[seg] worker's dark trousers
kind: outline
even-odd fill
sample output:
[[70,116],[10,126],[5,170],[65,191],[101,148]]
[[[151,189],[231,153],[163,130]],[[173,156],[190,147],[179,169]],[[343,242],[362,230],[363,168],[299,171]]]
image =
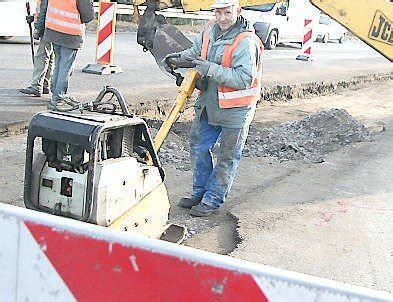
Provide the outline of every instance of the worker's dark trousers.
[[[197,197],[203,197],[202,203],[217,208],[223,204],[231,188],[242,153],[248,133],[249,126],[248,124],[239,129],[229,128],[209,125],[206,112],[203,112],[200,118],[196,118],[193,123],[190,133],[190,149],[191,161],[193,169],[193,195]],[[212,149],[218,140],[217,159],[215,166],[213,163]]]

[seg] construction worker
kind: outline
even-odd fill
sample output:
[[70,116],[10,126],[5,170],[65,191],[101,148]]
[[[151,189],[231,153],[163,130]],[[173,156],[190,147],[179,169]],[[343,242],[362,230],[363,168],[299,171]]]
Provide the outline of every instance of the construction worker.
[[77,52],[82,46],[85,33],[85,24],[93,20],[94,16],[93,2],[90,0],[48,0],[48,5],[43,40],[53,44],[55,56],[55,64],[52,83],[52,97],[48,109],[56,109],[57,105],[66,97],[69,81],[76,57]]
[[[205,28],[196,39],[192,47],[180,53],[180,59],[193,60],[202,79],[207,84],[205,91],[201,91],[195,105],[195,118],[192,125],[189,139],[191,160],[193,171],[193,188],[191,197],[184,197],[179,201],[179,206],[191,209],[190,214],[194,216],[206,216],[210,215],[222,206],[231,188],[242,153],[243,148],[248,134],[249,125],[253,118],[257,102],[260,97],[262,68],[262,43],[250,28],[247,21],[240,15],[241,9],[237,0],[217,0],[212,7],[215,12],[215,20],[209,22]],[[218,141],[218,148],[217,161],[214,166],[211,151]],[[169,57],[177,55],[170,53]]]
[[40,40],[37,52],[34,58],[33,76],[30,84],[28,87],[18,90],[22,93],[33,96],[39,97],[43,94],[50,94],[50,84],[53,71],[54,59],[54,55],[52,43],[43,40],[42,38],[44,34],[45,26],[45,21],[47,5],[47,0],[43,0],[41,1],[37,1],[37,7],[35,15],[34,30],[33,36],[35,40]]

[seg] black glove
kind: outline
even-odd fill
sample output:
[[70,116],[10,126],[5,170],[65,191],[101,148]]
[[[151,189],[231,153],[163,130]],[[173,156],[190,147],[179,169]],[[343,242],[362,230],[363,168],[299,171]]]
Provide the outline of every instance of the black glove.
[[175,69],[176,69],[176,66],[174,66],[173,61],[174,59],[179,58],[180,58],[180,54],[178,53],[169,53],[171,54],[167,54],[161,62],[163,67],[164,67],[166,71],[170,73]]
[[26,18],[27,23],[29,23],[29,24],[34,22],[34,16],[32,15],[27,15]]

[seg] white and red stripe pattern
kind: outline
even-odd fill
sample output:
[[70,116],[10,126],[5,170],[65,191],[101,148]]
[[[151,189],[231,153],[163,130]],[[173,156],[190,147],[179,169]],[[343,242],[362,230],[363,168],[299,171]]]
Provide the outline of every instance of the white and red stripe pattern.
[[110,65],[113,61],[113,51],[115,32],[116,7],[116,3],[106,2],[100,2],[99,15],[99,22],[97,38],[97,48],[96,59],[97,63]]
[[311,60],[311,50],[313,41],[312,26],[312,19],[305,19],[304,22],[304,34],[302,46],[302,52],[297,58],[297,59],[307,61]]
[[8,205],[0,204],[0,301],[149,301],[283,301],[300,302],[317,301],[322,302],[343,301],[392,301],[393,297],[387,293],[356,287],[292,272],[285,271],[224,256],[214,254],[157,240],[144,238],[69,219],[50,215]]

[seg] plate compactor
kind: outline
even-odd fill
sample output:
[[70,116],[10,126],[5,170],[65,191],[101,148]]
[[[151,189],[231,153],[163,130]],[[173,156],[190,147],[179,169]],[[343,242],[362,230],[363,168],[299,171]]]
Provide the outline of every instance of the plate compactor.
[[[164,182],[165,175],[157,154],[168,134],[172,125],[179,117],[200,80],[193,62],[175,57],[165,57],[170,53],[178,52],[189,47],[191,43],[182,33],[156,13],[157,7],[156,3],[150,1],[147,10],[142,17],[138,29],[138,43],[153,54],[159,66],[174,77],[179,88],[177,97],[168,115],[153,140],[143,119],[130,114],[123,97],[114,87],[104,87],[94,102],[80,103],[72,99],[64,99],[69,107],[55,111],[49,111],[36,114],[32,119],[28,131],[25,172],[24,204],[27,208],[45,212],[123,231],[128,231],[145,236],[178,243],[183,240],[186,232],[186,227],[167,223],[170,206],[168,195]],[[184,74],[174,71],[180,68]],[[164,57],[166,67],[162,66]],[[120,105],[121,113],[117,112]],[[112,102],[115,97],[117,103]]]
[[[185,227],[167,223],[170,205],[166,188],[164,182],[165,174],[158,157],[146,123],[143,119],[129,114],[126,104],[121,94],[113,88],[106,86],[94,102],[82,104],[69,101],[70,108],[60,111],[50,111],[38,113],[32,118],[28,132],[25,171],[24,203],[27,208],[103,226],[116,230],[133,232],[145,236],[179,243],[184,239]],[[121,108],[121,113],[117,113],[117,105],[110,101],[104,101],[106,94],[115,96]]]

